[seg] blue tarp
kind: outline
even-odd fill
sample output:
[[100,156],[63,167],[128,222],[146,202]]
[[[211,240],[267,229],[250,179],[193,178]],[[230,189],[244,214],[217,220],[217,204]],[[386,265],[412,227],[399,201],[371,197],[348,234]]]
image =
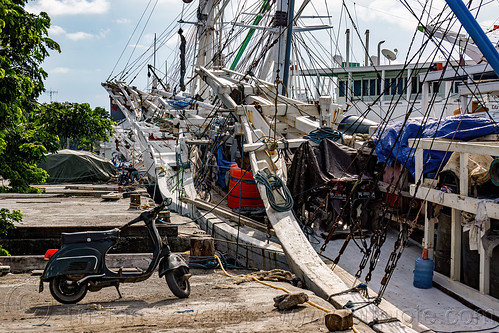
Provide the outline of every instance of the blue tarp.
[[226,176],[227,171],[229,171],[231,165],[235,162],[228,161],[223,158],[223,154],[221,146],[217,151],[217,155],[218,173],[218,182],[221,187],[225,189],[227,187],[225,178]]
[[187,101],[177,100],[179,101],[175,101],[171,102],[172,101],[167,102],[170,106],[176,109],[183,109],[191,105],[193,103],[185,102]]
[[[378,162],[386,162],[391,166],[396,161],[406,166],[414,178],[415,174],[415,168],[414,157],[415,149],[408,146],[408,139],[419,138],[436,138],[451,139],[461,141],[467,141],[486,135],[499,133],[499,125],[491,120],[474,115],[467,114],[448,117],[441,120],[433,118],[410,118],[402,129],[403,122],[398,122],[388,125],[381,135],[375,133],[372,139],[376,142],[375,151],[378,158]],[[441,164],[444,165],[452,154],[440,151],[430,151],[425,150],[423,155],[424,165],[424,174],[436,172]],[[403,131],[398,140],[397,137],[400,131]],[[378,131],[382,130],[381,126]]]

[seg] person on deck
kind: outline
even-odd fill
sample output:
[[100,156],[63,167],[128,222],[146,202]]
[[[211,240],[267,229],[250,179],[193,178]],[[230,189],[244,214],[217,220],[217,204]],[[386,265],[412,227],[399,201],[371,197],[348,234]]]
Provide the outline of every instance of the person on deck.
[[140,180],[140,176],[138,170],[136,169],[131,165],[127,168],[128,172],[128,175],[131,183],[134,183],[135,180],[139,181]]

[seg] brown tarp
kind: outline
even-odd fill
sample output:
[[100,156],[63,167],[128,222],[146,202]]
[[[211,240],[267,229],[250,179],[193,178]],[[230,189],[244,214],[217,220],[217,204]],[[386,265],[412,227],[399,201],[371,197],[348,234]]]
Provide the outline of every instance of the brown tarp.
[[[357,181],[361,174],[361,181],[368,181],[373,179],[372,171],[374,170],[375,158],[372,157],[373,165],[368,165],[368,157],[363,155],[357,154],[357,150],[330,140],[325,138],[319,145],[309,142],[303,143],[296,151],[289,171],[287,185],[294,198],[294,207],[299,216],[304,203],[306,209],[313,212],[328,195],[337,180],[348,185],[344,187],[346,196],[354,182]],[[322,223],[326,223],[333,218],[333,210],[338,213],[341,206],[341,200],[332,197],[327,207],[323,207],[316,218]]]

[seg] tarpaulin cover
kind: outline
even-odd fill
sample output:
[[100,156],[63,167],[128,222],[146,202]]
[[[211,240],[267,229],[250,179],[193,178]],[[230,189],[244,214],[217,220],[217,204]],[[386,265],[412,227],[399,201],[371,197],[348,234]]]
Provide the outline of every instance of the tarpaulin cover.
[[48,154],[46,160],[37,163],[38,167],[42,168],[48,172],[49,176],[47,183],[64,182],[97,181],[108,181],[115,173],[115,167],[109,160],[87,151],[61,150],[56,154]]
[[356,181],[362,172],[362,180],[368,180],[372,179],[372,174],[367,166],[368,162],[367,157],[361,155],[357,156],[357,150],[325,138],[318,146],[308,141],[302,144],[295,153],[293,159],[288,175],[288,180],[287,185],[294,198],[295,203],[295,207],[299,207],[312,195],[316,195],[324,190],[328,191],[333,180],[345,182]]
[[185,101],[178,100],[180,101],[167,102],[170,106],[176,109],[183,109],[193,104]]
[[218,181],[219,185],[223,188],[227,188],[226,179],[226,175],[228,171],[229,171],[231,166],[234,162],[228,161],[223,158],[223,152],[221,146],[217,151],[218,176]]
[[[403,122],[398,122],[388,125],[381,134],[375,133],[373,139],[376,144],[375,151],[378,157],[378,162],[387,162],[391,167],[395,161],[405,165],[414,178],[415,174],[415,164],[414,159],[415,149],[411,148],[408,143],[408,139],[419,138],[434,138],[451,139],[459,141],[468,141],[483,136],[491,134],[499,133],[499,125],[489,119],[474,115],[467,114],[448,117],[441,120],[433,118],[409,118],[405,126],[403,126]],[[446,152],[431,150],[432,151],[425,150],[423,155],[424,167],[424,174],[429,173],[436,172],[440,165],[444,165],[451,156],[451,152]],[[397,137],[401,131],[400,138]]]

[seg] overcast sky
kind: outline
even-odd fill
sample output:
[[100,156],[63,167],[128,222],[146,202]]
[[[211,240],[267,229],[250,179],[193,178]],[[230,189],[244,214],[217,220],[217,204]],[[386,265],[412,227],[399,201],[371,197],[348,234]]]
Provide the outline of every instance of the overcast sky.
[[[108,78],[124,49],[126,51],[115,71],[123,68],[133,46],[140,48],[150,45],[155,32],[159,34],[182,12],[183,4],[181,0],[37,0],[28,2],[27,10],[36,13],[46,11],[52,19],[52,25],[49,36],[60,44],[62,53],[53,52],[42,66],[50,74],[45,85],[48,91],[53,91],[51,100],[62,102],[66,101],[79,103],[88,102],[93,107],[100,106],[109,109],[109,97],[100,84]],[[391,49],[398,48],[402,53],[409,43],[417,24],[400,2],[395,0],[364,0],[354,1],[346,0],[357,26],[362,33],[369,28],[371,32],[371,52],[375,53],[375,46],[379,40],[386,40],[384,47]],[[486,12],[481,13],[479,21],[486,28],[498,24],[499,8],[499,1],[493,0],[489,4]],[[336,18],[341,10],[341,0],[328,0],[328,9],[332,16]],[[147,18],[155,5],[146,27],[140,25],[130,44],[128,41],[149,3],[149,7],[143,23]],[[343,16],[343,21],[332,26],[340,25],[341,34],[350,25]],[[326,13],[319,3],[314,10],[309,9],[309,15],[317,12]],[[433,2],[433,11],[438,12],[443,6],[442,2]],[[50,102],[50,95],[47,91],[40,99],[41,102]],[[184,6],[184,11],[188,11],[198,4],[195,0],[190,4]],[[420,8],[424,1],[410,0],[409,2]],[[137,81],[137,86],[142,89],[146,82],[145,78]],[[137,41],[139,33],[143,28],[142,39]],[[362,53],[356,60],[363,61]],[[169,43],[169,47],[175,48],[175,43]],[[294,8],[300,8],[298,3]],[[164,57],[158,53],[158,58]],[[165,58],[157,61],[164,62]]]

